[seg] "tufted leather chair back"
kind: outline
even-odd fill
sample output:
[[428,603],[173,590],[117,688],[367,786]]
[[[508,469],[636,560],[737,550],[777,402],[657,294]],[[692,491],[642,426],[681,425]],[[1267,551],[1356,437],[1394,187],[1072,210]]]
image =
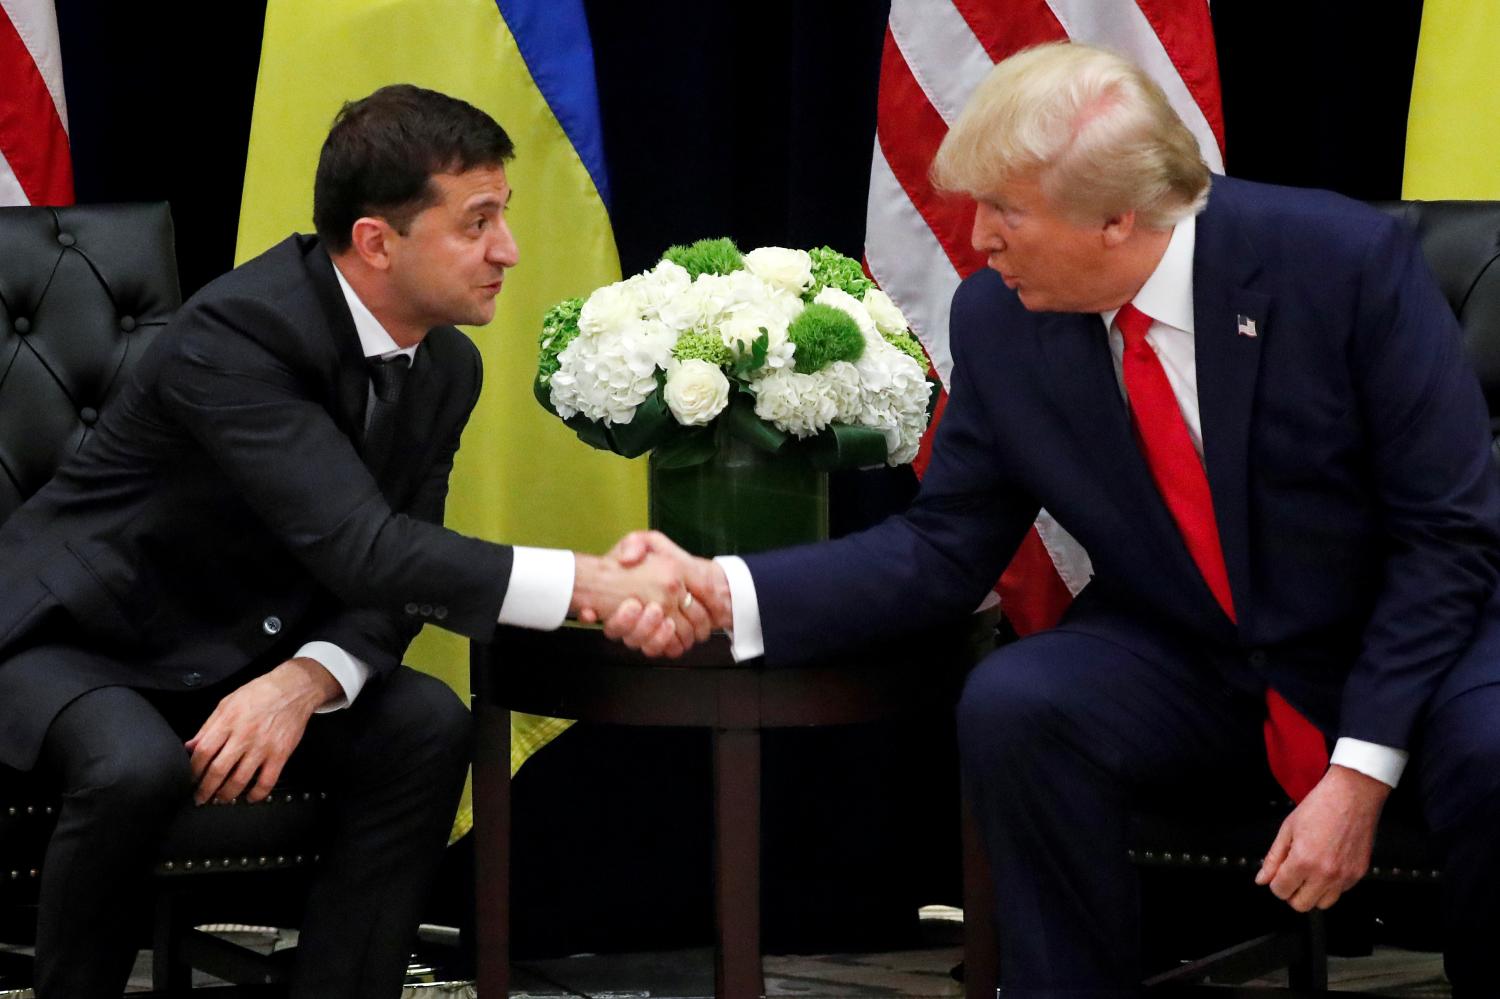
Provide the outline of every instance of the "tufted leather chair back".
[[65,456],[76,450],[87,437],[100,412],[126,382],[132,366],[180,303],[172,223],[166,203],[48,208],[0,208],[0,522],[49,479]]
[[1464,330],[1466,351],[1479,376],[1491,416],[1491,431],[1500,436],[1500,201],[1407,201],[1380,203],[1376,206],[1404,220],[1416,233],[1426,260]]

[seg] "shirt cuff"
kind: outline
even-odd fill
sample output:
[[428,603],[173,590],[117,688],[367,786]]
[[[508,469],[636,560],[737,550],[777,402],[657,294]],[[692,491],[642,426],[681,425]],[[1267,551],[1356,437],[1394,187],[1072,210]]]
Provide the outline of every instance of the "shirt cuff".
[[732,607],[731,654],[736,663],[764,656],[764,643],[757,597],[752,576],[745,562],[739,556],[718,556],[714,560],[725,572],[730,592]]
[[1342,737],[1337,740],[1330,758],[1330,765],[1337,765],[1354,770],[1395,788],[1409,759],[1409,752],[1365,741],[1347,737]]
[[352,655],[337,645],[324,641],[313,641],[304,645],[296,652],[295,657],[305,657],[315,660],[333,676],[343,690],[343,697],[332,700],[317,708],[314,713],[328,713],[346,708],[355,700],[370,676],[371,669],[364,661]]
[[574,587],[575,559],[573,551],[515,546],[513,550],[513,565],[498,617],[499,623],[539,630],[553,630],[561,626],[567,615]]

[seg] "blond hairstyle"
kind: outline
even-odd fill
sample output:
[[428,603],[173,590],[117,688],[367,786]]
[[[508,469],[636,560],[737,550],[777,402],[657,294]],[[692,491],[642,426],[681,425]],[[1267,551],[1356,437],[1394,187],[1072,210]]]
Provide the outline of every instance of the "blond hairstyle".
[[1135,210],[1140,225],[1160,230],[1200,211],[1208,198],[1209,174],[1195,139],[1171,107],[1162,90],[1138,67],[1110,51],[1078,43],[1058,42],[1028,48],[997,64],[977,89],[940,146],[930,174],[938,190],[980,197],[991,196],[1012,178],[1035,179],[1049,199],[1076,222],[1092,222]]

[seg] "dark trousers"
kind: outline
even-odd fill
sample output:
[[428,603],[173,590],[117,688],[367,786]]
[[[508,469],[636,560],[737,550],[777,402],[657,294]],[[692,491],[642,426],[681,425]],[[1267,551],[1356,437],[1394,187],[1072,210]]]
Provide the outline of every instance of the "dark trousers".
[[[348,710],[314,716],[286,772],[328,786],[334,805],[334,829],[315,878],[301,930],[291,996],[301,999],[392,999],[399,995],[422,904],[452,824],[471,749],[471,717],[459,698],[441,682],[404,667],[370,683]],[[49,729],[40,762],[63,787],[63,805],[43,866],[37,941],[37,994],[40,999],[119,999],[134,957],[133,919],[149,895],[149,874],[165,826],[190,799],[191,781],[184,743],[227,689],[199,694],[158,694],[111,686],[84,694],[63,710]]]
[[[1005,999],[1119,999],[1137,995],[1141,974],[1139,877],[1127,857],[1127,819],[1132,805],[1147,795],[1174,794],[1179,801],[1219,800],[1239,786],[1251,795],[1266,782],[1261,731],[1264,703],[1160,643],[1132,650],[1081,626],[1067,626],[1008,645],[989,656],[972,674],[959,706],[959,740],[965,776],[993,868]],[[1500,993],[1490,953],[1500,931],[1500,619],[1491,613],[1473,644],[1431,699],[1401,792],[1416,795],[1445,859],[1446,967],[1457,998]]]

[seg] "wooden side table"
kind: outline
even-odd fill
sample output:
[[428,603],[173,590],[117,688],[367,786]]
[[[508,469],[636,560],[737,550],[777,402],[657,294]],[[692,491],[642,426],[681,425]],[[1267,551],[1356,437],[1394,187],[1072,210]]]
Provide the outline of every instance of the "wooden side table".
[[[717,635],[667,666],[607,640],[598,627],[570,625],[552,633],[500,627],[491,643],[471,646],[471,684],[477,729],[473,790],[475,816],[478,994],[499,999],[507,994],[509,976],[510,710],[609,724],[702,727],[713,732],[714,875],[716,907],[715,994],[722,999],[759,999],[764,993],[760,946],[760,816],[761,732],[768,728],[837,725],[879,720],[936,703],[954,703],[968,669],[991,647],[998,613],[987,611],[941,628],[878,644],[829,662],[791,668],[765,668],[760,661],[734,664],[726,636]],[[993,942],[980,941],[989,954],[969,956],[970,972],[993,958]],[[978,843],[965,843],[965,883],[969,892],[972,854]],[[978,925],[992,926],[987,912]]]

